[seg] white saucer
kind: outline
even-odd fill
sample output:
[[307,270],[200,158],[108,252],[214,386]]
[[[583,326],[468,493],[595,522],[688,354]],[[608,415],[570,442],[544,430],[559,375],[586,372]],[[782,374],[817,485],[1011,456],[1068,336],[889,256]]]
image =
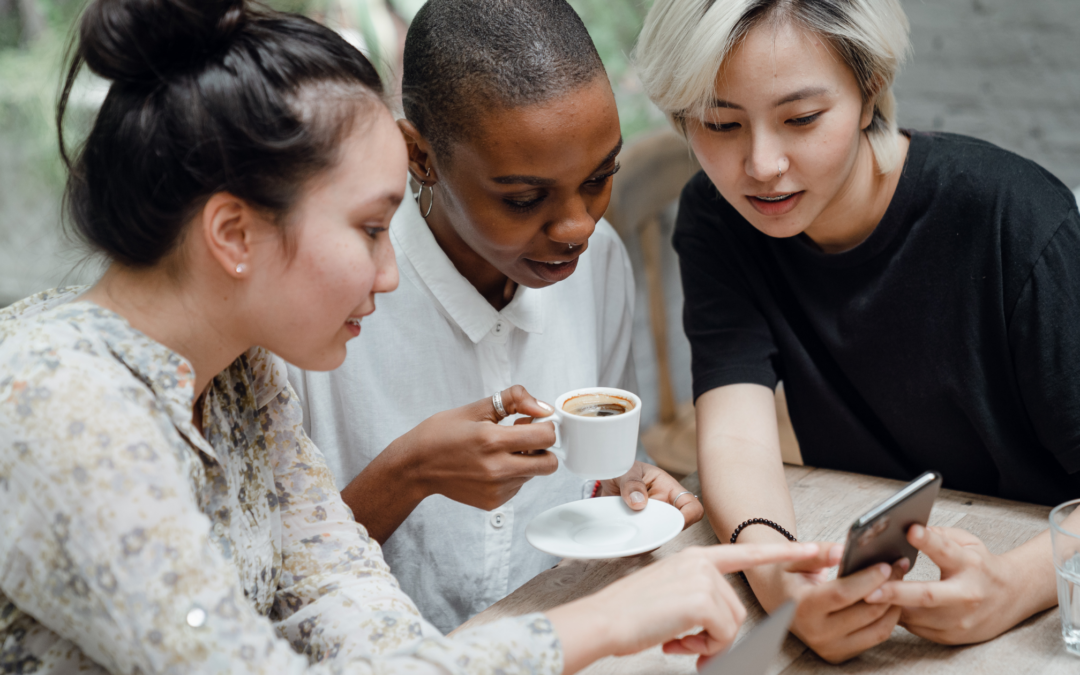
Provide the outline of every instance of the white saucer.
[[624,557],[653,550],[672,539],[682,531],[685,522],[680,510],[664,502],[651,499],[643,511],[632,511],[619,496],[608,496],[572,502],[549,509],[538,516],[526,527],[526,539],[534,547],[546,553],[564,558],[601,559]]

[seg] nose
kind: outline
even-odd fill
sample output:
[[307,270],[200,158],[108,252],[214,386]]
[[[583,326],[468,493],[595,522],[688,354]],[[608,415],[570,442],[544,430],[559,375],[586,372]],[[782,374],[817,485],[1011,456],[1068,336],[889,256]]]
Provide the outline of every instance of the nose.
[[768,183],[778,178],[783,162],[784,154],[781,141],[776,135],[765,132],[751,133],[749,148],[744,161],[744,169],[748,176],[762,183]]
[[[576,198],[571,200],[555,220],[547,226],[547,233],[549,238],[558,243],[576,246],[584,244],[592,235],[602,211],[595,218],[591,213],[594,209],[582,199]],[[606,208],[606,203],[602,206]]]
[[394,250],[389,237],[385,237],[384,245],[379,247],[375,260],[376,264],[376,277],[372,289],[372,293],[386,293],[394,291],[399,286],[399,274]]

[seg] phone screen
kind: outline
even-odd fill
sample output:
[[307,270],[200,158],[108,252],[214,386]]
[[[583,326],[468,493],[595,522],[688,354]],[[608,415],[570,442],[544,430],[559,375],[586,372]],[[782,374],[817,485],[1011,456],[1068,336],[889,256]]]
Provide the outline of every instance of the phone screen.
[[942,475],[933,471],[924,473],[864,514],[854,522],[849,531],[838,576],[845,576],[882,562],[891,564],[906,556],[913,567],[918,551],[907,541],[906,532],[914,524],[926,525],[942,482]]

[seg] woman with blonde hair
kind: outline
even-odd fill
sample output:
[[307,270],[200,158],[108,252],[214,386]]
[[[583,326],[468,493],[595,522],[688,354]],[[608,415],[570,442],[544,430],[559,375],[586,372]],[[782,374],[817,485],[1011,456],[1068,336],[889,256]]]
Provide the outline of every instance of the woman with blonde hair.
[[[793,539],[797,524],[781,463],[771,389],[783,379],[793,424],[807,464],[907,480],[928,468],[943,472],[946,487],[1051,505],[1080,493],[1080,326],[1072,317],[1080,316],[1080,216],[1068,190],[1042,167],[987,143],[951,134],[898,130],[892,82],[909,49],[907,20],[897,0],[658,0],[650,12],[635,53],[647,93],[683,131],[704,169],[683,189],[675,237],[686,296],[685,327],[692,345],[701,478],[710,520],[722,540],[743,543]],[[940,582],[902,582],[907,563],[877,566],[828,582],[824,570],[839,561],[840,546],[825,547],[817,561],[760,568],[746,575],[766,610],[790,596],[802,599],[792,630],[826,660],[842,661],[886,639],[898,623],[917,635],[946,644],[988,640],[1056,602],[1048,533],[997,556],[964,529],[915,526],[907,538],[941,568]]]

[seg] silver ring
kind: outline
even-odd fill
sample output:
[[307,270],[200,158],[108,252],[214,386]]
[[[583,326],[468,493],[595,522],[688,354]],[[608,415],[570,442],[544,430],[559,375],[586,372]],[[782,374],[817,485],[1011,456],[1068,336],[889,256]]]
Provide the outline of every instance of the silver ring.
[[504,408],[502,400],[501,391],[499,391],[492,395],[492,402],[495,409],[500,418],[504,418],[508,416]]
[[684,495],[690,495],[696,499],[698,498],[690,491],[683,491],[675,496],[671,503],[672,503],[672,506],[675,506],[678,500]]

